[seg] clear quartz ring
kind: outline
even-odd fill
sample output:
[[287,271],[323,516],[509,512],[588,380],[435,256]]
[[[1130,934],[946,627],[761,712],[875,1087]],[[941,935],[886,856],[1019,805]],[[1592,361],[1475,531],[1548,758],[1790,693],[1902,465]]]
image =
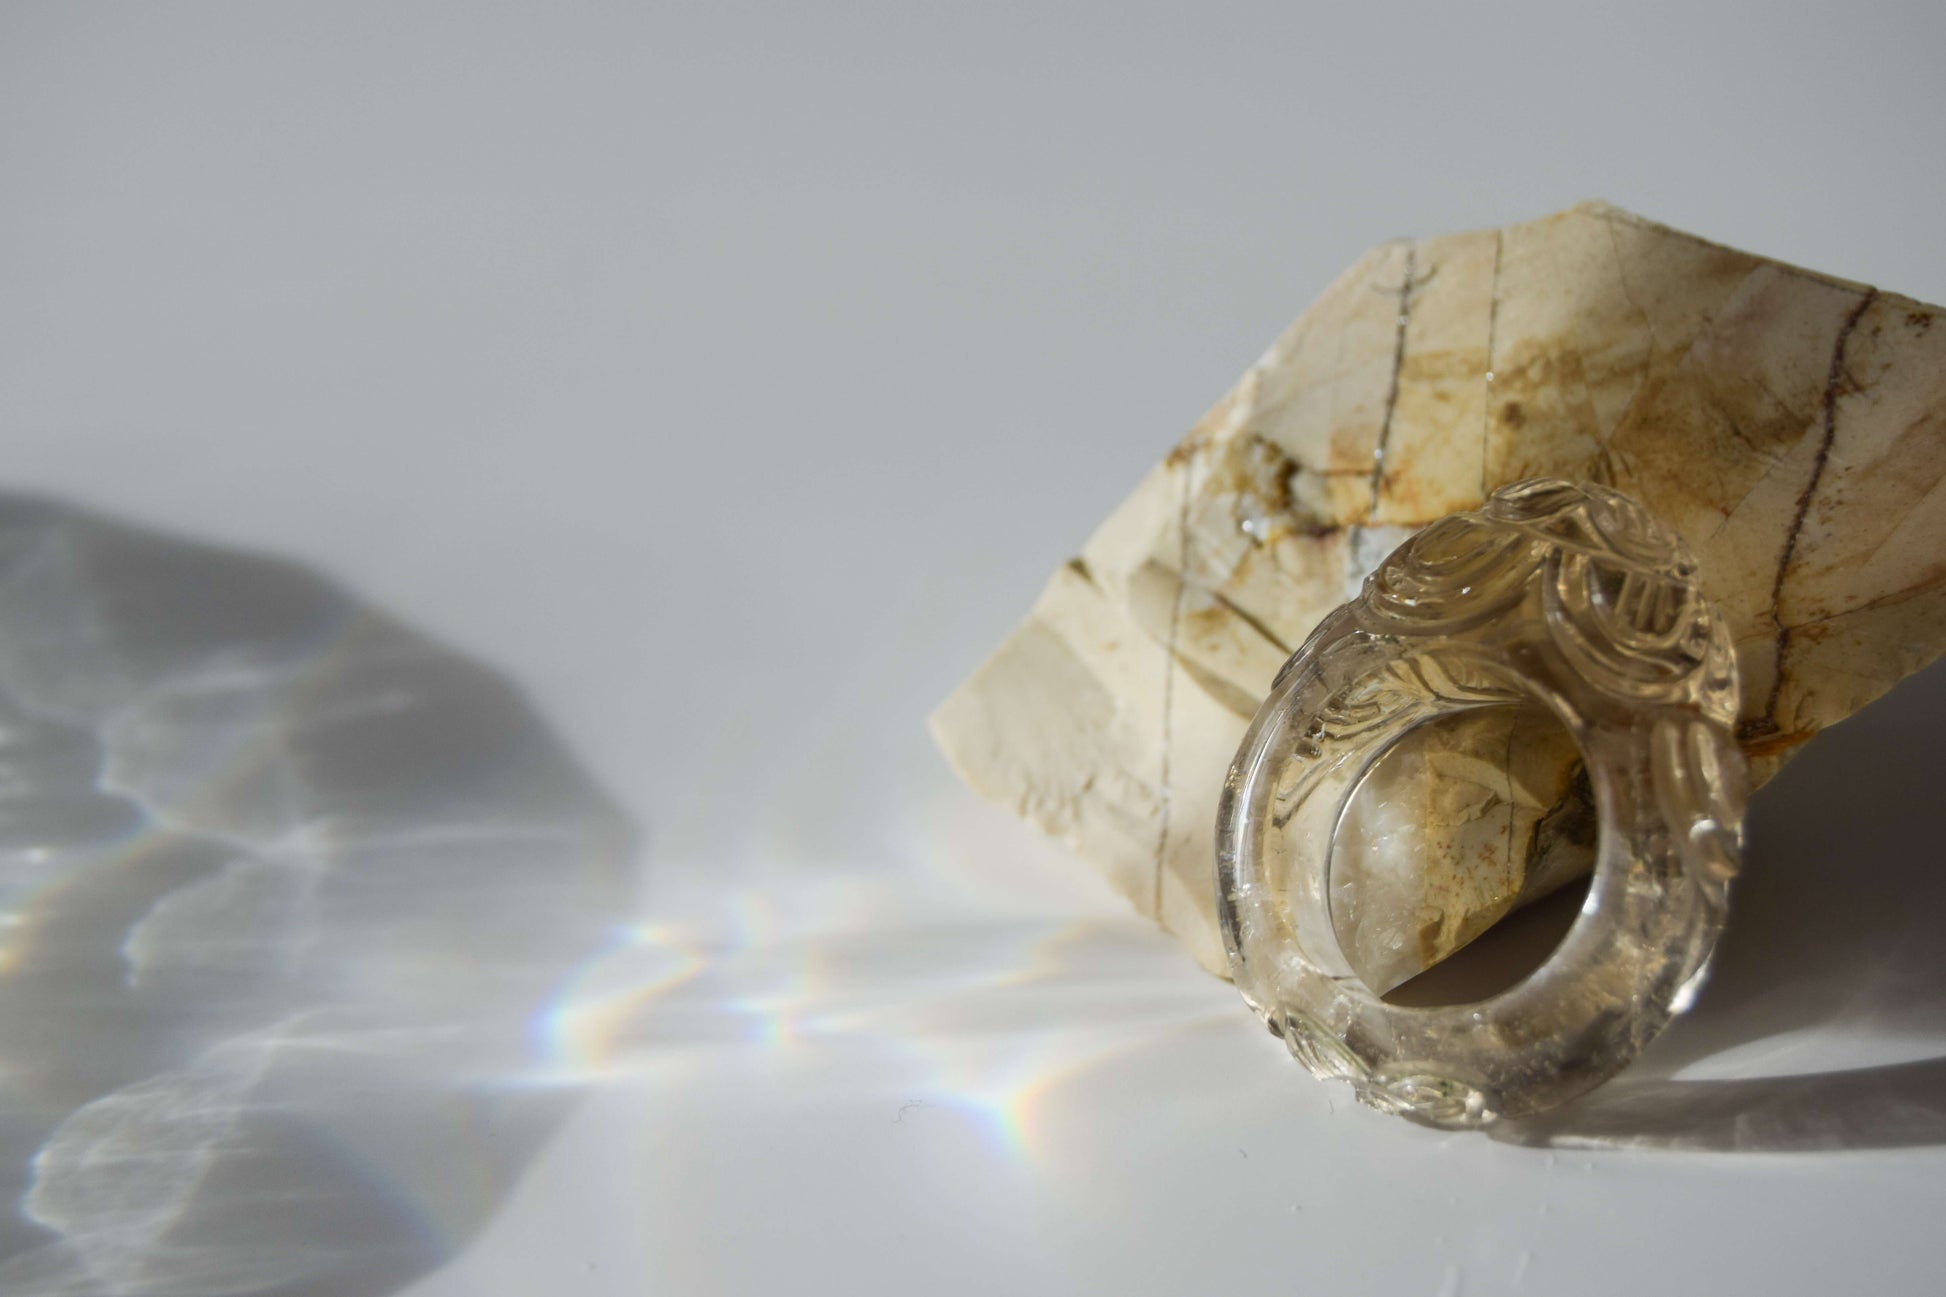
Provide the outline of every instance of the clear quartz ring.
[[[1245,737],[1228,777],[1217,818],[1218,908],[1233,978],[1249,1004],[1311,1073],[1350,1082],[1362,1102],[1435,1127],[1466,1128],[1549,1109],[1591,1089],[1623,1067],[1694,997],[1725,919],[1728,887],[1739,866],[1745,763],[1731,733],[1740,702],[1736,663],[1723,618],[1700,588],[1695,562],[1679,538],[1632,499],[1605,487],[1541,478],[1496,490],[1479,510],[1448,516],[1417,533],[1374,570],[1357,597],[1328,616],[1283,668]],[[1541,706],[1568,729],[1585,765],[1599,831],[1592,881],[1578,918],[1551,957],[1519,984],[1477,1003],[1428,1008],[1388,1004],[1353,972],[1332,924],[1332,842],[1353,791],[1389,747],[1420,725],[1453,713],[1512,704]]]

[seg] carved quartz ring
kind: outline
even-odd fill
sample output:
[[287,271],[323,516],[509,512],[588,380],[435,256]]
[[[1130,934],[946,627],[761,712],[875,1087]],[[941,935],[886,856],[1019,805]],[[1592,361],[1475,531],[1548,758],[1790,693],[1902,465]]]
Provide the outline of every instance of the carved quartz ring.
[[[1730,732],[1740,699],[1735,661],[1723,618],[1700,590],[1694,560],[1677,537],[1632,499],[1603,487],[1537,479],[1497,490],[1478,511],[1450,516],[1417,533],[1368,577],[1359,596],[1327,617],[1282,670],[1231,766],[1218,817],[1218,907],[1232,972],[1247,1001],[1314,1075],[1350,1081],[1362,1102],[1437,1127],[1471,1127],[1544,1110],[1584,1092],[1622,1068],[1693,998],[1725,918],[1728,884],[1738,868],[1745,784],[1743,760]],[[1593,793],[1600,835],[1592,881],[1579,917],[1551,958],[1518,985],[1478,1003],[1424,1009],[1387,1004],[1353,973],[1332,926],[1331,843],[1351,793],[1389,747],[1420,724],[1458,711],[1521,704],[1545,707],[1578,743]]]

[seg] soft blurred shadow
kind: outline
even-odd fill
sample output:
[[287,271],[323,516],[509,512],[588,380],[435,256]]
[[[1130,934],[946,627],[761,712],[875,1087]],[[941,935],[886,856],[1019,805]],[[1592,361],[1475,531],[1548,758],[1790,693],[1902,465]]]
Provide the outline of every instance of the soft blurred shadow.
[[[1946,853],[1941,844],[1941,759],[1946,750],[1946,671],[1936,665],[1821,737],[1759,795],[1752,808],[1750,844],[1711,981],[1697,1005],[1622,1076],[1564,1112],[1504,1128],[1500,1137],[1524,1143],[1773,1151],[1873,1148],[1946,1144]],[[1749,1071],[1752,1063],[1766,1074],[1695,1079],[1689,1072]]]
[[20,1209],[0,1219],[0,1291],[15,1297],[383,1294],[445,1259],[482,1223],[572,1100],[569,1089],[547,1084],[535,1021],[570,971],[609,941],[629,898],[628,826],[510,684],[297,567],[132,529],[53,503],[0,494],[0,1194]]

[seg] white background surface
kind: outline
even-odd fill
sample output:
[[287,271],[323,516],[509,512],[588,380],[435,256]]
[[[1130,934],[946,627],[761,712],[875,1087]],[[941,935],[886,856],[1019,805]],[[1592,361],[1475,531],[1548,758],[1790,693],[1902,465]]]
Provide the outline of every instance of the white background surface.
[[1758,803],[1751,860],[1716,985],[1610,1101],[1553,1150],[1426,1132],[1368,1112],[1302,1076],[1238,1003],[1057,850],[956,786],[924,739],[923,715],[1022,614],[1047,573],[1318,289],[1372,242],[1524,220],[1594,195],[1713,238],[1932,301],[1946,300],[1943,15],[1936,5],[1359,6],[12,5],[0,13],[0,410],[6,483],[196,537],[299,559],[515,681],[644,833],[642,931],[576,983],[602,1010],[536,1033],[552,1075],[597,1078],[592,1097],[415,1297],[675,1293],[1939,1291],[1946,1257],[1946,984],[1936,800],[1946,684],[1936,671],[1822,743]]

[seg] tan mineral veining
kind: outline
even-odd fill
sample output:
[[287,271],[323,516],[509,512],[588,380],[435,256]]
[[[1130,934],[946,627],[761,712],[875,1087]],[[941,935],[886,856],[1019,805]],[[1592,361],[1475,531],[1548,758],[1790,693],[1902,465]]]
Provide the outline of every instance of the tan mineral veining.
[[[1213,908],[1213,825],[1218,791],[1247,721],[1283,660],[1370,566],[1414,527],[1481,502],[1492,487],[1538,474],[1605,482],[1637,497],[1684,535],[1733,628],[1745,692],[1739,736],[1761,783],[1803,742],[1946,651],[1946,329],[1936,308],[1713,244],[1592,202],[1542,220],[1498,230],[1382,245],[1360,259],[1310,307],[1054,576],[1026,620],[934,714],[933,734],[969,784],[1064,840],[1215,972],[1226,968]],[[1452,952],[1512,905],[1559,880],[1538,825],[1572,799],[1566,749],[1507,774],[1505,721],[1499,730],[1451,733],[1435,780],[1400,785],[1433,848],[1419,874],[1414,948],[1367,977],[1387,984]],[[1484,864],[1464,824],[1498,814],[1509,828]]]

